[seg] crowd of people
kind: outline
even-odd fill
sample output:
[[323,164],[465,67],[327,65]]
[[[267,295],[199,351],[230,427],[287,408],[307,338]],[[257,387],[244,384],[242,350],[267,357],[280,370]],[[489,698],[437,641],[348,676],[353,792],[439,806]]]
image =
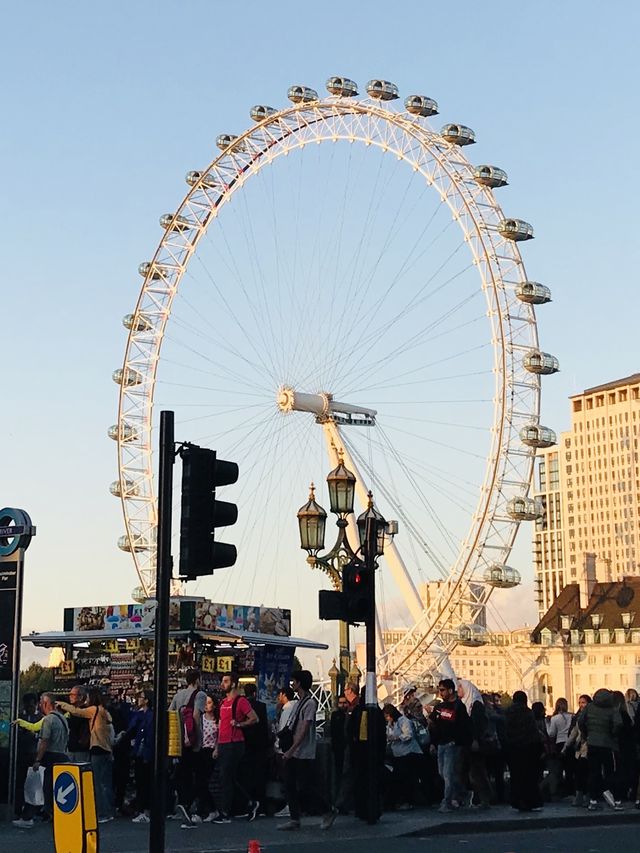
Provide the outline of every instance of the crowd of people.
[[[381,796],[377,811],[436,805],[443,814],[470,807],[485,810],[504,802],[521,811],[539,811],[545,802],[569,798],[574,806],[597,810],[604,803],[617,811],[628,800],[640,809],[640,704],[635,689],[623,693],[604,689],[582,696],[574,713],[562,697],[549,717],[539,701],[529,707],[526,694],[519,690],[504,705],[500,694],[483,694],[468,680],[441,679],[435,698],[423,704],[414,685],[408,685],[400,705],[387,704],[371,712],[363,727],[364,698],[355,683],[347,683],[328,722],[321,729],[309,670],[294,672],[290,686],[279,692],[276,720],[269,720],[266,705],[257,698],[255,684],[245,684],[241,692],[236,674],[224,675],[218,696],[201,690],[199,670],[190,669],[168,708],[176,713],[182,736],[181,756],[172,761],[168,785],[169,818],[177,819],[185,830],[207,823],[225,824],[236,818],[253,821],[260,815],[280,817],[283,832],[300,829],[302,814],[322,815],[320,827],[328,831],[340,813],[370,820],[372,806],[368,798],[369,758],[366,730],[374,731]],[[154,701],[151,692],[141,690],[134,706],[124,700],[112,701],[97,688],[75,685],[64,701],[49,693],[24,695],[19,725],[15,827],[31,828],[36,820],[52,819],[52,765],[67,762],[92,764],[98,821],[104,824],[117,816],[149,824],[152,798]],[[42,777],[42,805],[23,795],[24,781],[35,773]]]

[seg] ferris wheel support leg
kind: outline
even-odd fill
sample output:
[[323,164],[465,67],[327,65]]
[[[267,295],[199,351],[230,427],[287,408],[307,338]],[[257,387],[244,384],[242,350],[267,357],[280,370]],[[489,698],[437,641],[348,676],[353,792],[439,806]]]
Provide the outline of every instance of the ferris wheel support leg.
[[[412,617],[417,622],[423,617],[423,605],[417,590],[394,541],[386,541],[384,557]],[[363,508],[367,506],[368,498],[368,488],[362,476],[342,438],[338,425],[334,421],[328,420],[322,424],[331,457],[337,465],[338,450],[342,450],[345,463],[356,477],[356,493]],[[355,519],[349,518],[350,530],[355,530]]]

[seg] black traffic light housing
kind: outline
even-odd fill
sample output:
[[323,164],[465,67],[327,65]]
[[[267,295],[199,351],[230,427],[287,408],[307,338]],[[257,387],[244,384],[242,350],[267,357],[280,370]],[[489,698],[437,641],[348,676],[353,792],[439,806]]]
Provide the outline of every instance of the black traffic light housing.
[[217,459],[216,451],[188,444],[183,446],[180,451],[183,466],[180,535],[179,577],[189,581],[203,575],[211,575],[215,569],[233,566],[237,558],[236,546],[215,541],[215,528],[231,526],[237,522],[238,510],[235,504],[218,500],[216,496],[216,487],[236,483],[240,471],[236,463]]
[[375,573],[359,560],[352,560],[342,568],[342,591],[336,592],[322,590],[319,594],[319,618],[325,620],[339,620],[354,624],[366,623],[374,616],[374,603],[373,586],[375,582]]

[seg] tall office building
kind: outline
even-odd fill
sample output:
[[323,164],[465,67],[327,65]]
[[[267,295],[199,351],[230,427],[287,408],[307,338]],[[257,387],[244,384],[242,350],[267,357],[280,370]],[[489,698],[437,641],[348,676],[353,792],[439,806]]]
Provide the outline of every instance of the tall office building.
[[631,376],[591,388],[571,398],[571,430],[562,434],[557,445],[539,452],[535,473],[534,494],[544,506],[544,516],[536,522],[533,549],[537,601],[540,615],[547,611],[565,584],[584,583],[594,572],[599,582],[620,580],[625,576],[640,575],[638,552],[640,529],[640,478],[638,454],[640,431],[640,372]]

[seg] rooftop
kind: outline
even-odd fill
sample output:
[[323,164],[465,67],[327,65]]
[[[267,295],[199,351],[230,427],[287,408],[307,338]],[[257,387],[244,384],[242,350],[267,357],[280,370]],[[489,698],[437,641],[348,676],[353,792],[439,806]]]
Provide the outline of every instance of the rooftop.
[[601,583],[596,583],[591,593],[586,609],[582,610],[580,606],[579,584],[570,584],[564,587],[553,604],[532,632],[533,642],[539,642],[541,631],[545,628],[558,633],[562,629],[562,616],[573,616],[571,628],[581,630],[594,628],[591,618],[594,614],[600,615],[601,621],[598,627],[603,630],[623,627],[621,615],[624,611],[631,614],[630,628],[640,629],[640,577],[625,577],[622,581]]
[[611,390],[623,386],[640,383],[640,373],[636,373],[629,376],[603,384],[586,389],[581,393],[570,396],[570,400],[597,392]]

